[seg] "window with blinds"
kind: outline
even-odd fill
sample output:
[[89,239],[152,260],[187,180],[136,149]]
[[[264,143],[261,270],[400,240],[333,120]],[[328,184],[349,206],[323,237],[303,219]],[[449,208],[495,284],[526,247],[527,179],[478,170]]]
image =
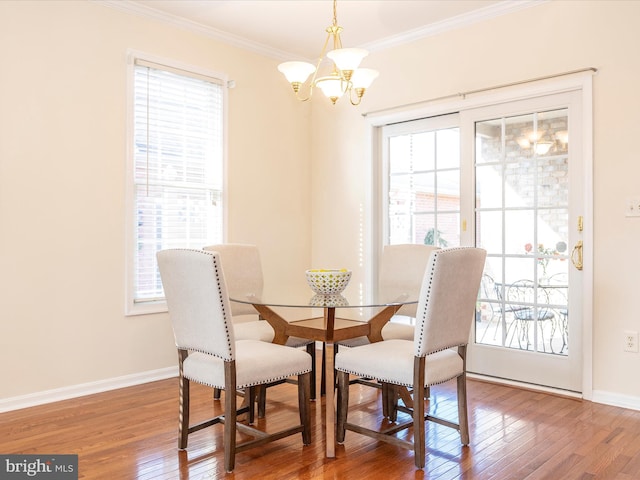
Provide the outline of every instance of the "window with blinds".
[[208,244],[221,243],[223,236],[223,161],[224,93],[222,80],[137,59],[133,64],[132,145],[130,209],[133,230],[129,266],[129,313],[147,313],[165,309],[162,284],[156,262],[156,251],[169,248],[201,248]]

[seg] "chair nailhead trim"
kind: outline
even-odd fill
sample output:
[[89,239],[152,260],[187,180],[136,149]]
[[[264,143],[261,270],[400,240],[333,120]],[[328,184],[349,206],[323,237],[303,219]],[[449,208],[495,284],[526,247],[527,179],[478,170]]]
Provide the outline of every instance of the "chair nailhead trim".
[[[427,308],[431,294],[433,281],[433,276],[440,255],[446,252],[453,251],[464,250],[470,247],[452,247],[444,250],[437,250],[433,251],[434,260],[432,268],[430,273],[428,287],[426,293],[426,300],[424,304],[424,309],[422,316],[426,319],[422,323],[422,327],[419,333],[419,344],[421,348],[424,340],[424,326],[426,322]],[[446,350],[452,348],[467,345],[465,344],[461,344],[457,345],[452,345],[436,350],[426,352],[418,356],[425,357],[431,354]]]
[[[382,378],[378,378],[374,378],[379,381],[384,383],[388,383],[402,386],[411,387],[413,386],[413,383],[400,383],[395,380],[391,380]],[[363,373],[352,370],[336,369],[338,370],[352,375],[361,377],[369,375],[371,373]],[[445,383],[462,375],[462,373],[458,374],[460,375],[455,375],[447,378],[438,382],[430,383],[424,386],[432,386],[441,384]]]
[[[254,382],[249,384],[236,386],[238,388],[245,388],[272,383],[289,378],[291,376],[295,376],[305,374],[311,372],[311,368],[307,370],[305,370],[285,376],[280,376],[268,379],[258,382]],[[225,389],[225,385],[215,385],[208,383],[202,382],[202,381],[185,376],[188,379],[209,387],[214,388]]]
[[[214,269],[217,281],[219,299],[222,306],[222,311],[224,320],[228,351],[232,353],[232,344],[231,337],[229,329],[229,324],[231,320],[228,316],[228,313],[225,308],[224,298],[221,287],[221,278],[220,274],[221,268],[218,262],[219,258],[216,258],[212,253],[208,253],[212,257]],[[231,354],[226,360],[233,360],[233,356]]]

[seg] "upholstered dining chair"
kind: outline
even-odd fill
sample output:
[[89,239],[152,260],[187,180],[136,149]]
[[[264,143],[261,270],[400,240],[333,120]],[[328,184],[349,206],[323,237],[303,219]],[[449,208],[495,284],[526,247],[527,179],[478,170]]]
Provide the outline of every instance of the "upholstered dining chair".
[[[227,283],[227,287],[230,297],[241,296],[251,293],[260,296],[263,291],[263,275],[259,249],[256,245],[235,243],[229,243],[205,246],[202,250],[218,252]],[[257,313],[252,305],[235,302],[231,302],[231,313],[237,339],[251,339],[272,342],[276,333],[268,322],[259,318]],[[289,337],[285,346],[296,348],[305,347],[312,358],[311,398],[316,399],[316,379],[315,342],[311,340],[294,337]],[[264,399],[265,389],[259,391],[258,412],[259,417],[264,416],[265,397]],[[218,398],[220,392],[216,391],[214,395]]]
[[[415,464],[419,469],[425,466],[425,421],[430,420],[457,429],[460,433],[462,444],[467,445],[469,440],[466,393],[466,349],[475,312],[475,306],[486,256],[486,250],[470,247],[438,249],[432,253],[424,275],[417,308],[416,331],[413,340],[393,339],[347,349],[341,349],[336,356],[335,365],[338,375],[338,387],[337,442],[344,443],[346,429],[386,442],[414,450]],[[412,419],[381,431],[377,431],[348,422],[349,374],[376,379],[394,390],[401,388],[413,389]],[[426,387],[457,379],[458,423],[425,414],[424,392]],[[395,434],[413,425],[413,442],[396,437]],[[389,408],[397,408],[397,395],[390,395],[394,402]]]
[[[439,247],[421,244],[399,244],[384,246],[380,261],[378,279],[378,292],[384,292],[385,298],[392,299],[408,293],[419,294],[425,270],[432,252],[439,249]],[[395,339],[413,340],[415,330],[414,326],[405,322],[397,322],[393,320],[401,316],[415,319],[417,304],[409,304],[401,307],[387,324],[383,328],[381,333],[384,340]],[[370,343],[366,337],[360,337],[339,342],[340,345],[352,347]]]
[[[186,449],[189,434],[217,423],[224,423],[224,462],[226,471],[230,473],[234,469],[236,453],[301,432],[304,445],[311,443],[310,416],[310,387],[311,357],[304,351],[257,340],[236,340],[230,314],[231,308],[223,272],[218,253],[198,250],[171,249],[158,252],[157,259],[179,357],[180,412],[179,419],[179,449]],[[236,397],[237,389],[249,390],[291,376],[298,376],[298,396],[300,424],[275,433],[269,433],[238,422]],[[190,405],[190,381],[225,390],[224,414],[220,416],[189,427]],[[239,443],[236,439],[236,430],[255,438]]]
[[[421,244],[398,244],[394,245],[384,245],[380,261],[378,279],[378,292],[384,292],[385,296],[390,299],[409,293],[417,295],[421,288],[425,270],[432,252],[439,249],[439,247]],[[394,318],[402,317],[415,319],[416,315],[417,304],[409,304],[400,308],[392,318],[383,328],[381,333],[384,340],[397,339],[413,340],[415,329],[414,325],[406,322],[394,321]],[[356,338],[339,342],[337,346],[352,347],[368,344],[369,340],[365,337]],[[352,383],[358,383],[374,387],[380,387],[380,384],[363,378],[352,379]],[[386,403],[383,414],[387,417]]]

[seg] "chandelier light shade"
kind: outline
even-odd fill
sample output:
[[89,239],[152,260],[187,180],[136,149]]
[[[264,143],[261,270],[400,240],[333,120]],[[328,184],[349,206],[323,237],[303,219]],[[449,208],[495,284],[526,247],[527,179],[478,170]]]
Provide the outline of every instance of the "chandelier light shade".
[[286,79],[290,82],[297,94],[299,88],[315,70],[315,66],[307,62],[295,61],[291,61],[280,64],[277,69],[285,75]]
[[546,155],[555,147],[559,144],[565,148],[568,142],[568,133],[567,129],[562,131],[557,131],[551,136],[549,132],[544,132],[540,131],[534,132],[532,131],[528,132],[523,136],[517,139],[517,142],[522,149],[532,149],[536,155]]
[[[359,105],[364,94],[378,75],[377,70],[359,68],[360,63],[368,54],[367,50],[359,48],[343,48],[340,35],[342,28],[337,23],[337,0],[333,1],[333,24],[326,29],[327,36],[316,65],[307,62],[297,61],[284,62],[278,66],[278,70],[285,75],[286,79],[291,85],[297,98],[302,101],[307,101],[312,97],[314,89],[318,88],[334,103],[347,92],[352,105]],[[325,55],[333,63],[331,72],[323,76],[317,76]],[[333,49],[327,52],[327,47],[332,40]]]
[[351,79],[353,86],[356,90],[362,89],[362,94],[358,96],[362,97],[365,91],[379,75],[379,72],[375,70],[366,68],[362,68],[355,71]]
[[327,53],[327,57],[333,61],[338,70],[342,71],[347,81],[359,66],[364,57],[368,56],[368,51],[360,48],[342,48],[338,49],[332,50]]

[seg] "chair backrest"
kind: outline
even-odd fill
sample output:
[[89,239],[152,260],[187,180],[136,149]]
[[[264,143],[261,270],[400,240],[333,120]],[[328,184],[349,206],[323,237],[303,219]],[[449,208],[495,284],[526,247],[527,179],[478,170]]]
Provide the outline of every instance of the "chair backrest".
[[466,247],[439,249],[433,252],[425,273],[418,305],[416,321],[416,332],[414,340],[416,356],[423,356],[449,348],[468,344],[472,323],[487,251],[479,248]]
[[[432,251],[439,249],[435,246],[420,244],[401,244],[397,245],[388,245],[384,246],[380,264],[378,282],[379,291],[385,293],[385,297],[391,299],[406,293],[413,293],[417,296],[419,294],[427,265]],[[412,317],[416,316],[417,304],[405,305],[398,311],[396,315],[406,315]]]
[[178,249],[161,250],[156,254],[177,348],[202,352],[230,361],[235,358],[235,343],[233,327],[231,322],[229,302],[223,273],[217,253],[198,250]]
[[[228,243],[202,247],[206,251],[214,251],[219,253],[221,264],[225,275],[225,279],[230,297],[243,296],[250,293],[261,297],[263,290],[263,274],[258,246],[248,244]],[[233,316],[246,315],[257,315],[253,305],[231,302],[231,312]]]

